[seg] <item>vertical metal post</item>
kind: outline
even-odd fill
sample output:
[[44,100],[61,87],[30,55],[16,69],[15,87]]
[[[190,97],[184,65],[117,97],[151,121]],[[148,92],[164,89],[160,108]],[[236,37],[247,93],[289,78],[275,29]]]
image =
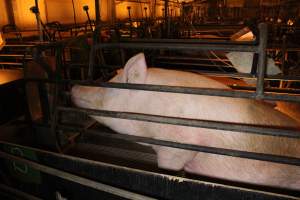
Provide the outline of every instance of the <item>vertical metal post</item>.
[[74,0],[72,0],[73,14],[73,18],[75,26],[75,37],[77,34],[77,24],[76,15],[76,11],[75,7]]
[[[283,35],[282,40],[282,55],[281,62],[282,62],[281,69],[283,73],[285,70],[285,64],[287,51],[286,50],[286,35]],[[285,74],[284,72],[283,74]]]
[[165,25],[165,31],[166,37],[169,37],[169,26],[168,11],[168,6],[169,0],[165,0],[164,11]]
[[171,28],[171,16],[168,8],[168,18],[167,31],[167,38],[171,37],[170,36]]
[[150,18],[152,19],[150,20],[155,20],[156,18],[156,1],[158,0],[154,0],[154,2],[152,1],[149,2],[153,2],[152,10]]
[[111,24],[114,25],[116,21],[116,5],[115,0],[111,0],[111,5],[112,3],[111,8]]
[[262,23],[260,24],[259,25],[259,50],[258,55],[259,53],[258,64],[257,85],[256,88],[256,95],[257,99],[259,99],[263,96],[264,90],[264,77],[266,70],[267,59],[266,58],[266,51],[268,36],[267,24],[266,23]]
[[[283,73],[284,76],[286,73],[285,64],[287,51],[286,53],[286,35],[283,35],[282,40],[282,49],[281,53],[282,51],[281,64],[281,69]],[[283,88],[284,86],[285,81],[281,80],[280,82],[280,86],[278,87]]]
[[86,13],[88,20],[89,25],[91,29],[92,32],[93,30],[93,28],[89,13],[88,11],[89,9],[88,5],[84,5],[86,6],[83,6],[83,9]]
[[7,15],[9,23],[10,24],[14,24],[15,26],[15,22],[13,8],[13,4],[11,0],[6,0],[5,3]]
[[74,0],[72,0],[73,13],[73,17],[75,26],[77,25],[76,14],[75,6],[74,1]]
[[96,22],[96,27],[99,23],[100,25],[100,5],[99,0],[95,0],[95,8]]
[[39,32],[39,37],[41,43],[43,40],[43,33],[42,29],[40,16],[39,9],[38,0],[35,0],[35,10],[34,14],[36,15],[37,27],[37,28]]
[[95,63],[95,58],[96,52],[94,51],[96,51],[94,47],[96,45],[92,45],[89,57],[89,61],[88,76],[88,80],[93,80],[94,69]]
[[146,21],[148,17],[147,14],[147,7],[144,7],[145,17]]
[[47,0],[44,0],[44,6],[46,21],[47,24],[49,22],[48,18],[49,20],[48,9]]
[[130,26],[130,38],[132,38],[132,26],[131,13],[131,7],[129,6],[127,6],[129,20]]

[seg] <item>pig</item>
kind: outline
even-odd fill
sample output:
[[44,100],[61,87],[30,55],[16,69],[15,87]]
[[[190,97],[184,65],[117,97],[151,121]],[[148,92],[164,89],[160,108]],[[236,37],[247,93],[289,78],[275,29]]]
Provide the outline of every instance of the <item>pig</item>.
[[[71,91],[71,96],[75,105],[83,108],[125,112],[131,112],[194,119],[211,120],[215,121],[279,127],[288,127],[294,129],[299,129],[299,123],[262,102],[248,99],[209,96],[203,95],[182,94],[135,90],[81,86],[75,85]],[[97,116],[90,116],[119,133],[182,143],[247,151],[300,157],[300,146],[299,140],[227,131],[156,123],[124,119],[120,119]],[[170,170],[184,170],[191,173],[205,175],[234,181],[296,189],[300,190],[300,171],[299,167],[277,164],[273,164],[268,162],[208,154],[187,150],[155,145],[151,145],[157,155],[158,167]],[[122,83],[146,84],[208,88],[229,89],[226,85],[202,75],[194,73],[155,68],[147,68],[144,54],[140,53],[128,60],[123,70],[119,71],[109,82]]]
[[[226,56],[233,65],[233,66],[238,72],[243,73],[250,73],[251,71],[252,66],[253,58],[254,53],[248,52],[230,52],[226,54]],[[266,73],[269,75],[276,75],[282,73],[282,72],[278,66],[276,65],[274,60],[270,58],[267,58],[267,66]]]
[[[238,72],[243,73],[250,73],[251,71],[254,53],[250,52],[229,52],[225,55],[233,65],[233,66]],[[245,27],[233,35],[231,38],[232,41],[238,41],[242,42],[249,41],[254,41],[255,37],[252,31],[247,27]],[[266,73],[269,75],[276,75],[282,73],[282,72],[278,66],[276,65],[274,60],[270,58],[267,58],[267,66]]]
[[[245,52],[231,52],[226,54],[226,55],[237,71],[241,73],[249,73],[251,72],[253,56],[253,53]],[[275,102],[275,109],[287,115],[300,123],[300,104],[298,103],[285,102],[277,101],[279,102]],[[277,75],[281,73],[283,73],[275,63],[273,59],[269,58],[268,57],[267,68],[267,75]],[[245,83],[251,86],[256,86],[256,80],[252,80],[244,79]]]

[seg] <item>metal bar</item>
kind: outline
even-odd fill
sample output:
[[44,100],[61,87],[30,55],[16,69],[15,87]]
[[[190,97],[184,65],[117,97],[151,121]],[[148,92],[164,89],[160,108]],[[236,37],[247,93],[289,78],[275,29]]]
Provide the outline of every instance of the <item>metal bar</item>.
[[[50,162],[54,159],[54,166],[63,170],[78,173],[84,169],[88,169],[87,173],[84,173],[86,177],[95,177],[95,173],[89,173],[90,171],[94,170],[100,174],[104,173],[105,177],[97,176],[96,180],[100,180],[109,184],[118,184],[120,179],[122,184],[130,182],[127,188],[132,188],[133,190],[147,192],[163,199],[185,199],[183,198],[173,198],[175,197],[178,186],[184,190],[190,191],[191,197],[190,199],[198,199],[202,197],[205,199],[211,199],[211,194],[212,194],[217,196],[212,199],[218,199],[218,197],[224,197],[223,199],[231,200],[233,192],[240,196],[238,199],[253,198],[254,197],[262,199],[295,199],[299,200],[299,194],[292,193],[293,191],[287,193],[281,194],[282,191],[276,189],[276,193],[273,192],[260,187],[258,188],[247,188],[250,186],[234,186],[231,184],[224,184],[208,181],[196,179],[192,179],[148,171],[106,163],[98,161],[90,160],[83,158],[60,154],[39,149],[6,142],[0,141],[0,145],[12,145],[23,149],[27,149],[35,152],[42,157],[49,158]],[[141,180],[145,178],[151,183],[155,184],[158,182],[163,184],[159,187],[144,188],[145,186]],[[165,189],[168,188],[168,193],[165,192],[158,194],[156,190]],[[127,181],[127,178],[136,177],[137,175],[138,179],[133,178]],[[136,184],[143,185],[140,187],[132,186]],[[120,175],[116,175],[115,171],[120,172]],[[119,180],[115,181],[116,176],[120,178]],[[171,188],[167,186],[172,186]]]
[[[209,76],[225,77],[234,78],[241,78],[252,79],[256,78],[256,76],[248,73],[235,73],[225,72],[217,71],[219,72],[213,71],[203,70],[199,69],[195,69],[193,70],[185,70],[188,71],[198,73]],[[271,80],[278,81],[282,80],[289,81],[300,81],[300,76],[291,76],[273,75],[268,75],[270,76],[265,76],[265,80]],[[105,65],[101,65],[101,67],[108,68],[117,69],[122,68],[118,65],[113,65],[103,64]],[[98,67],[100,67],[99,65]]]
[[187,60],[192,61],[190,60],[195,61],[222,61],[227,62],[225,61],[229,62],[229,59],[226,58],[222,59],[214,59],[204,58],[194,57],[178,56],[159,56],[154,59],[158,60],[162,59],[169,60]]
[[256,126],[239,123],[222,122],[207,120],[195,119],[175,117],[170,117],[158,115],[145,114],[139,113],[125,112],[121,112],[104,110],[88,109],[81,108],[61,107],[61,106],[57,108],[58,111],[71,112],[77,112],[84,113],[88,115],[107,117],[123,119],[127,119],[141,121],[158,123],[163,124],[168,124],[184,126],[193,127],[221,130],[237,132],[242,132],[243,133],[264,135],[271,136],[278,136],[283,137],[300,139],[299,130],[294,129],[286,130],[288,129],[272,128],[260,126]]
[[33,13],[35,14],[36,19],[37,27],[39,34],[39,39],[42,43],[43,39],[43,29],[41,20],[40,15],[39,9],[38,0],[35,0],[35,9],[33,9],[31,8]]
[[[157,85],[137,84],[111,83],[113,82],[101,83],[97,83],[89,84],[88,82],[84,82],[86,83],[81,85],[97,86],[111,88],[127,89],[142,90],[148,91],[167,92],[175,93],[192,94],[200,95],[217,96],[228,97],[241,98],[245,98],[256,99],[256,93],[251,92],[247,91],[239,91],[219,89],[207,88],[180,87],[174,86]],[[282,95],[267,93],[268,94],[264,94],[261,98],[267,100],[276,100],[291,101],[300,102],[300,96],[298,95]],[[75,84],[79,83],[79,82],[83,83],[80,81],[70,81],[70,83]]]
[[186,44],[180,43],[102,43],[95,45],[95,50],[103,48],[130,49],[156,49],[177,50],[210,50],[227,51],[231,51],[252,52],[258,52],[258,47],[256,46],[244,45],[232,45],[218,44],[220,45],[213,44],[209,44],[201,45],[193,43]]
[[21,197],[27,200],[43,200],[40,198],[36,197],[32,195],[16,189],[2,184],[0,184],[0,190],[2,190],[6,192],[7,193],[15,194],[14,195],[15,199],[17,197]]
[[239,29],[238,30],[244,27],[243,25],[229,24],[215,25],[217,24],[204,24],[200,23],[202,24],[193,24],[193,28],[194,26],[196,30],[197,29],[201,28],[205,30],[209,29],[207,28],[222,30],[225,28],[226,29],[235,30]]
[[101,17],[100,14],[100,5],[99,0],[95,0],[95,10],[96,22],[96,26],[100,24]]
[[[95,60],[96,52],[94,44],[91,48],[91,49],[89,57],[88,75],[88,80],[93,80],[93,77],[95,65]],[[97,32],[97,28],[95,32],[95,33]],[[94,35],[95,37],[97,36],[95,35]],[[95,0],[97,1],[99,0]]]
[[5,11],[7,12],[6,15],[8,19],[8,23],[11,24],[15,25],[16,24],[15,21],[15,17],[14,8],[13,8],[15,4],[13,4],[13,2],[9,0],[5,0],[4,4],[5,6]]
[[5,47],[33,47],[37,45],[29,44],[5,44]]
[[267,59],[266,56],[266,51],[268,35],[267,28],[267,24],[262,23],[260,24],[259,25],[259,50],[258,52],[259,56],[258,61],[258,75],[257,79],[256,90],[257,98],[259,98],[263,96],[264,92],[264,77],[266,70]]
[[55,176],[62,178],[66,180],[80,184],[91,188],[105,192],[125,198],[135,200],[155,200],[155,198],[153,198],[142,195],[128,191],[115,187],[114,187],[104,184],[85,178],[66,172],[50,167],[28,160],[27,159],[16,156],[0,151],[0,157],[11,160],[22,162],[29,165],[33,168],[42,172]]
[[145,39],[137,39],[135,38],[131,39],[124,38],[120,39],[121,44],[122,43],[163,43],[171,43],[196,44],[211,44],[218,45],[222,44],[237,45],[255,45],[258,43],[251,41],[244,41],[240,42],[236,41],[224,41],[214,40],[190,39],[157,39],[153,38]]
[[[300,50],[300,48],[298,47],[288,47],[284,50],[287,52],[299,52]],[[267,48],[267,51],[271,51],[282,50],[282,47],[271,47]]]
[[[199,73],[211,76],[231,77],[238,78],[256,78],[256,76],[250,75],[252,74],[244,73],[236,73],[218,72],[213,72],[202,70],[198,70],[195,72],[199,72]],[[273,75],[268,75],[270,76],[265,76],[264,80],[274,80],[281,81],[279,80],[294,81],[300,81],[300,76],[291,76]]]
[[[194,29],[196,30],[191,30],[191,32],[195,34],[208,33],[206,34],[210,33],[214,34],[220,32],[220,30],[218,29],[214,29],[204,30]],[[222,31],[221,29],[222,33],[227,32],[231,33],[234,32],[232,33],[236,32],[236,30],[228,29],[222,29]],[[228,37],[222,37],[218,36],[218,38],[213,38],[216,39],[222,39],[227,38],[225,39],[230,39],[229,35]],[[187,29],[182,28],[181,31],[185,31]]]
[[284,73],[286,70],[285,66],[286,60],[286,52],[287,54],[286,49],[286,35],[283,35],[282,40],[282,48],[281,53],[282,51],[281,64],[281,69],[284,74],[286,73]]
[[19,63],[9,62],[0,62],[0,65],[12,65],[19,66],[23,66],[23,63]]
[[83,8],[86,13],[88,20],[88,21],[91,31],[93,31],[93,26],[90,18],[89,11],[88,12],[89,8],[88,6],[84,6]]
[[131,17],[131,7],[129,6],[127,6],[128,14],[128,19],[130,26],[129,25],[130,31],[129,29],[130,33],[130,38],[132,38],[132,34],[133,30],[132,23],[133,23]]
[[171,62],[167,61],[157,61],[158,64],[174,65],[177,65],[186,66],[184,67],[189,66],[205,67],[225,68],[233,68],[232,66],[224,65],[216,65],[212,64],[198,63],[180,62],[176,61]]
[[87,133],[88,135],[92,134],[111,138],[116,139],[120,139],[128,141],[139,142],[156,145],[166,146],[174,148],[178,148],[183,149],[207,153],[227,156],[243,158],[255,160],[265,161],[291,165],[300,166],[300,158],[274,155],[261,153],[257,153],[244,151],[235,150],[220,148],[204,146],[188,144],[162,140],[139,136],[135,136],[131,134],[130,135],[124,134],[114,134],[102,131],[101,132],[94,130],[89,130],[77,128],[69,126],[58,126],[59,129],[63,130],[74,131],[78,131],[83,133]]
[[[100,87],[113,88],[124,89],[143,90],[147,91],[166,92],[174,93],[191,94],[200,95],[217,96],[228,97],[241,98],[245,98],[256,99],[256,93],[248,91],[237,91],[228,89],[228,90],[221,89],[207,88],[183,87],[173,86],[157,85],[139,84],[117,83],[107,82],[97,83],[90,81],[61,80],[57,82],[53,80],[45,79],[28,79],[25,81],[37,81],[59,83],[67,83],[81,85],[85,86]],[[265,93],[260,99],[276,101],[285,101],[300,102],[300,95],[286,95],[280,94]]]
[[[0,54],[0,57],[24,57],[24,53],[23,55],[21,54]],[[25,56],[28,58],[30,56]],[[32,57],[30,57],[30,58],[31,58]]]
[[169,15],[168,10],[169,5],[169,0],[164,0],[164,23],[165,31],[164,29],[165,37],[168,38],[169,36],[169,31],[168,33],[169,28],[168,13]]
[[[70,0],[72,1],[73,14],[73,18],[75,27],[77,27],[76,13],[75,4],[74,5],[74,0]],[[75,32],[77,31],[76,29]],[[76,34],[75,33],[75,35],[76,35]]]
[[[300,96],[300,89],[283,88],[266,88],[264,90],[267,92],[286,93],[293,94],[299,94]],[[234,85],[230,86],[232,89],[243,90],[248,90],[255,91],[256,89],[256,87],[248,86],[239,86]]]

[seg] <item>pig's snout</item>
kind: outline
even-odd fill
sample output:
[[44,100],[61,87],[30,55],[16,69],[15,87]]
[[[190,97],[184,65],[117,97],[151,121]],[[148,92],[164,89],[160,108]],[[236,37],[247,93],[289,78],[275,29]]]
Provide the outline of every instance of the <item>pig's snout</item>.
[[71,96],[72,102],[76,105],[77,105],[77,101],[79,100],[81,95],[80,94],[80,90],[81,92],[80,87],[81,86],[73,86],[71,90]]
[[89,96],[86,94],[88,94],[84,87],[75,85],[77,86],[73,86],[71,90],[71,97],[72,101],[76,106],[86,108],[90,107],[92,103],[91,102],[89,99]]
[[71,97],[72,101],[76,106],[84,108],[97,109],[99,109],[103,107],[103,96],[101,88],[92,87],[82,86],[78,86],[76,85],[72,87],[71,92]]

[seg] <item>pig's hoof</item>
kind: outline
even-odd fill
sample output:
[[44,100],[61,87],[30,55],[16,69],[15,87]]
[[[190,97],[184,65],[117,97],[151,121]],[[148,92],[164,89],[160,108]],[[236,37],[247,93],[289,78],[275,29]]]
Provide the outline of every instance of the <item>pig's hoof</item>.
[[177,176],[184,177],[186,176],[186,172],[183,170],[179,171],[178,170]]

